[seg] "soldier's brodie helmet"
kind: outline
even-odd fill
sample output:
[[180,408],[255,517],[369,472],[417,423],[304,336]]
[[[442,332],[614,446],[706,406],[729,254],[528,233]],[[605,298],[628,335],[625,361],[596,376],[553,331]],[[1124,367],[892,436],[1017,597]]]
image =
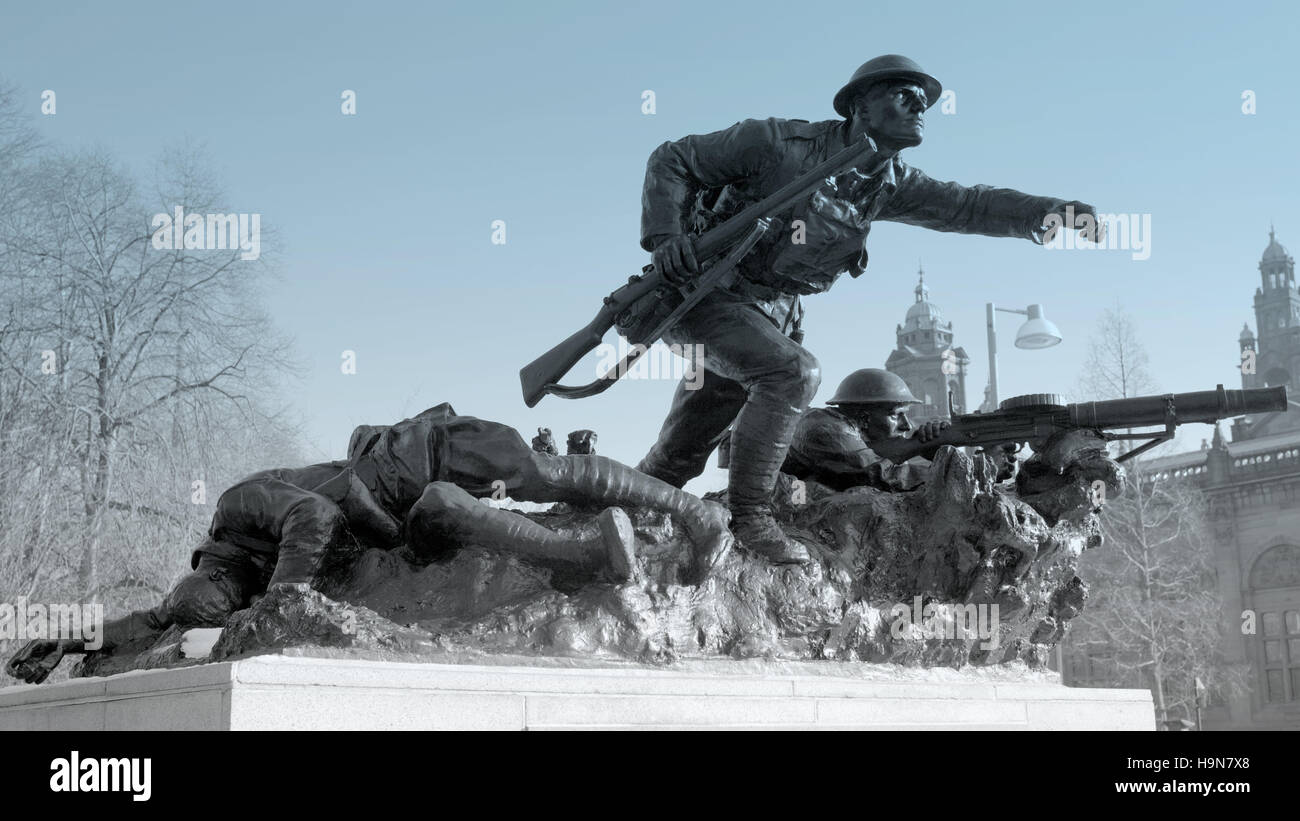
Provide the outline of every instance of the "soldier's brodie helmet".
[[927,108],[933,106],[939,99],[942,93],[942,85],[937,79],[923,71],[917,63],[904,56],[891,54],[879,56],[868,61],[858,68],[846,85],[837,92],[833,101],[836,112],[847,119],[851,116],[850,106],[854,97],[874,83],[887,80],[906,80],[917,83],[925,90],[927,98]]
[[164,604],[174,623],[184,628],[222,626],[232,613],[247,606],[252,596],[265,588],[259,584],[258,571],[234,562],[205,557],[197,565],[196,569],[177,582],[166,594]]
[[831,405],[854,405],[873,404],[895,406],[905,404],[920,404],[921,400],[917,399],[910,391],[902,378],[886,370],[873,368],[865,368],[853,372],[840,383],[833,397],[827,403]]

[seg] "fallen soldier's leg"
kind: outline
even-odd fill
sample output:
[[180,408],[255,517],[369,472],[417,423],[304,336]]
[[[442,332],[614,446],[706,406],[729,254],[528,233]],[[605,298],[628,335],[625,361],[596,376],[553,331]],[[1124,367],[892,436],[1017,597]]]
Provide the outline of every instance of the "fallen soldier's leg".
[[463,546],[476,545],[512,553],[545,565],[593,571],[606,571],[618,581],[630,579],[635,558],[632,526],[626,514],[618,508],[608,508],[599,515],[600,534],[594,538],[577,540],[560,535],[518,513],[490,507],[456,485],[445,482],[430,483],[408,514],[406,525],[407,541],[422,558],[432,559]]
[[667,512],[679,517],[694,548],[692,565],[682,579],[687,583],[701,582],[728,551],[733,541],[728,525],[729,515],[725,507],[699,498],[606,457],[594,455],[553,456],[534,452],[512,427],[471,417],[455,417],[442,429],[443,455],[438,479],[455,485],[475,496],[486,496],[502,488],[516,501],[557,502],[597,506],[639,506]]
[[724,505],[704,500],[606,457],[577,455],[550,457],[532,453],[528,468],[519,472],[517,485],[506,485],[512,498],[526,501],[613,504],[639,506],[668,512],[678,517],[694,547],[693,565],[683,580],[687,583],[701,583],[732,546],[733,538],[728,527],[730,517]]

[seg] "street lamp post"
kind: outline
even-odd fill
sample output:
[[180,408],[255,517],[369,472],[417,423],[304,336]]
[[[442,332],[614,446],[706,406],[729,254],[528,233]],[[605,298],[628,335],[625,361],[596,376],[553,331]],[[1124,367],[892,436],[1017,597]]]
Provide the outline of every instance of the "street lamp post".
[[989,410],[998,410],[998,383],[995,311],[1019,314],[1029,318],[1017,332],[1015,346],[1024,349],[1040,349],[1054,346],[1062,341],[1061,333],[1055,324],[1044,318],[1041,304],[1032,304],[1023,310],[996,307],[993,302],[986,304],[989,357]]

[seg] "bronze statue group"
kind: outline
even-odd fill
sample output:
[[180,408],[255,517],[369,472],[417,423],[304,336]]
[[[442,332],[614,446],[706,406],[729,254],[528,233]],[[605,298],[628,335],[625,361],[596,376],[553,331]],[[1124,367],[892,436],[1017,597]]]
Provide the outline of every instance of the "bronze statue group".
[[[703,372],[678,388],[657,441],[635,469],[594,453],[592,431],[579,431],[561,455],[544,428],[532,448],[509,426],[457,413],[446,402],[393,425],[359,427],[351,436],[346,459],[305,467],[267,470],[245,478],[221,494],[207,538],[193,551],[192,572],[171,588],[160,605],[105,624],[103,651],[177,626],[219,626],[274,585],[310,585],[363,549],[405,546],[421,561],[433,563],[467,544],[506,552],[539,564],[583,568],[617,583],[631,579],[637,559],[627,506],[668,512],[683,527],[691,547],[680,582],[700,585],[734,545],[773,564],[806,564],[811,556],[773,517],[772,496],[781,471],[838,490],[859,486],[908,491],[916,481],[871,453],[870,442],[912,434],[920,443],[935,438],[947,423],[934,421],[914,430],[905,412],[916,400],[899,377],[879,369],[863,369],[847,376],[827,408],[808,410],[822,378],[817,359],[801,345],[802,296],[825,292],[844,271],[857,278],[867,267],[866,239],[873,219],[897,221],[939,230],[1042,241],[1049,216],[1096,214],[1090,205],[1003,189],[936,181],[900,160],[899,152],[922,141],[925,113],[943,93],[941,84],[906,57],[885,54],[862,65],[832,99],[840,118],[815,123],[783,119],[747,120],[720,131],[664,143],[649,158],[643,194],[642,244],[665,279],[684,288],[702,272],[692,239],[860,140],[868,140],[889,159],[868,173],[848,168],[785,217],[799,221],[801,242],[782,231],[767,231],[740,261],[735,286],[708,294],[663,335],[668,343],[703,346]],[[597,534],[586,539],[565,537],[518,513],[481,503],[502,489],[512,500],[600,507]],[[8,674],[28,682],[43,682],[65,654],[86,652],[83,641],[32,641],[7,662]],[[708,455],[730,436],[727,505],[700,499],[680,488],[703,472]],[[634,310],[652,313],[658,306],[646,298]]]

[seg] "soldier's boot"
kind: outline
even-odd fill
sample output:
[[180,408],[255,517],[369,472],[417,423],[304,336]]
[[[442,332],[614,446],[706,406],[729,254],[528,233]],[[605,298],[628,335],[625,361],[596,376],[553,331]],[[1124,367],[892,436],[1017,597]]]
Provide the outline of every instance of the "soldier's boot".
[[777,564],[801,564],[811,561],[811,556],[805,546],[787,535],[772,515],[771,498],[801,412],[801,408],[773,401],[750,401],[738,417],[731,438],[728,496],[733,518],[732,529],[741,545],[750,552]]
[[635,543],[633,527],[626,513],[617,507],[606,508],[597,518],[598,533],[591,537],[571,538],[557,533],[516,512],[494,508],[481,502],[459,487],[450,483],[436,482],[429,485],[407,517],[406,532],[413,549],[427,558],[450,546],[477,545],[512,553],[547,566],[606,573],[619,583],[631,579],[635,563]]
[[707,501],[605,457],[590,455],[541,458],[539,486],[526,488],[531,501],[561,501],[640,506],[671,513],[682,524],[693,547],[691,566],[682,574],[682,583],[695,584],[702,582],[729,551],[734,541],[728,526],[730,515],[722,504]]
[[616,506],[604,510],[597,519],[610,572],[617,579],[624,582],[633,576],[635,565],[635,543],[634,528],[626,512]]

